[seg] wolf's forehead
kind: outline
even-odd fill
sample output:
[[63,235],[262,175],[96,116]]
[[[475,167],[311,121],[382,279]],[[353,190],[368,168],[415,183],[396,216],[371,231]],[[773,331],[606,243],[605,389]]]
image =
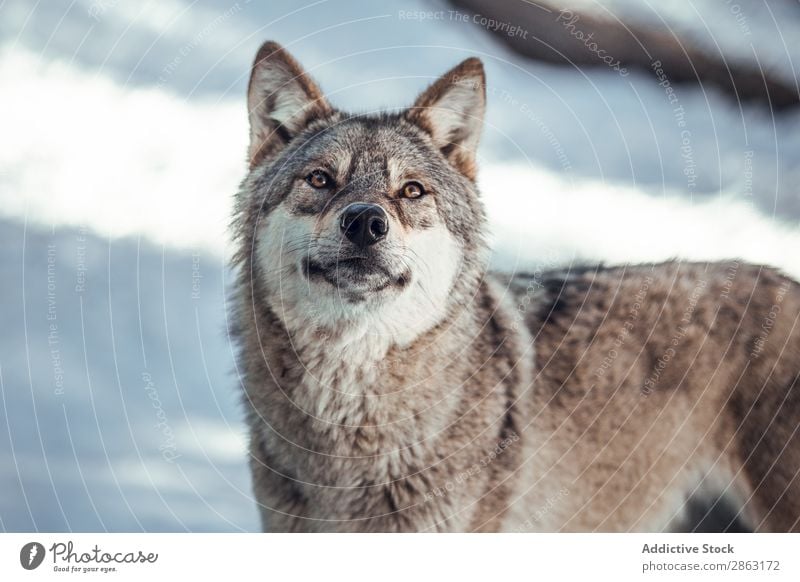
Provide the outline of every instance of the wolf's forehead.
[[351,121],[337,126],[333,126],[321,133],[319,141],[312,154],[316,156],[338,174],[352,176],[381,175],[391,179],[401,178],[404,173],[414,166],[425,162],[426,157],[422,141],[408,128],[397,122],[391,123],[380,123],[365,121]]

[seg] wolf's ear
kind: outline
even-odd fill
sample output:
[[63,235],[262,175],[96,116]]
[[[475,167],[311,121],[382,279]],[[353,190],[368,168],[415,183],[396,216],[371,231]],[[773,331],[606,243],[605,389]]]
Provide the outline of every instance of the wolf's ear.
[[317,85],[304,71],[297,61],[276,42],[266,42],[259,49],[252,70],[248,88],[248,104],[250,131],[249,160],[252,167],[281,149],[312,120],[330,115],[333,111]]
[[476,176],[476,166],[475,159],[484,117],[486,101],[485,76],[482,62],[476,58],[469,58],[445,74],[420,95],[413,106],[405,112],[407,118],[430,134],[435,144],[455,167],[467,177],[474,180]]

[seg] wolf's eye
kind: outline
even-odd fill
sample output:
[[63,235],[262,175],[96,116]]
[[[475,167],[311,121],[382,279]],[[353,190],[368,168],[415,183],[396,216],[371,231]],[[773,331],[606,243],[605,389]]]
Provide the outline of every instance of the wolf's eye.
[[316,169],[306,176],[306,181],[314,188],[319,189],[326,188],[332,185],[332,179],[327,173],[322,170]]
[[402,191],[402,195],[407,198],[418,198],[425,194],[425,191],[423,187],[420,183],[413,181],[406,183],[403,187]]

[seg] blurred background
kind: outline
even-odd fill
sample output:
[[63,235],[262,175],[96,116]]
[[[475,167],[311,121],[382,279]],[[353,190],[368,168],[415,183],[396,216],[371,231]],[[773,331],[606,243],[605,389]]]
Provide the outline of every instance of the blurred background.
[[231,280],[227,227],[233,195],[244,173],[247,132],[244,96],[252,58],[264,39],[278,40],[299,59],[339,108],[362,112],[407,106],[430,81],[464,58],[477,54],[487,66],[489,99],[479,178],[491,221],[497,269],[548,268],[576,261],[607,262],[737,258],[773,264],[800,278],[800,112],[796,63],[800,63],[800,4],[790,0],[583,0],[540,2],[515,0],[249,1],[6,0],[0,4],[0,403],[0,530],[9,531],[251,531],[259,527],[248,475],[238,377],[228,333],[225,291]]

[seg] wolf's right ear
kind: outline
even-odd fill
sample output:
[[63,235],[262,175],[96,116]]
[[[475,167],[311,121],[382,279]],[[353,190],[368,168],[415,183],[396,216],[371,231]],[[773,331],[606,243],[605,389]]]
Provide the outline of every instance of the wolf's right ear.
[[250,129],[249,159],[251,168],[282,149],[287,143],[313,120],[330,115],[334,110],[324,97],[319,87],[305,72],[296,60],[277,43],[269,41],[263,44],[257,54],[252,70],[248,88],[248,106]]

